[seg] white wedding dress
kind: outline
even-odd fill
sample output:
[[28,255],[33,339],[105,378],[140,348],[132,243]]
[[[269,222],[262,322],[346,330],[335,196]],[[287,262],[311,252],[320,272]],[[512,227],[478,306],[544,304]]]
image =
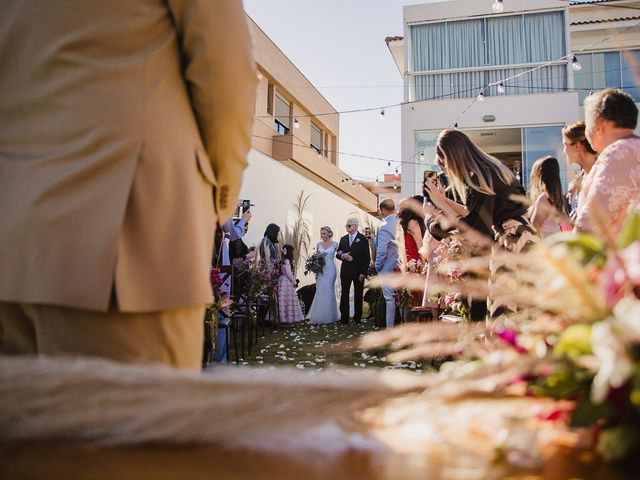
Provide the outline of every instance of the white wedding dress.
[[328,249],[324,249],[321,242],[317,244],[317,251],[325,254],[326,262],[322,273],[316,275],[316,292],[311,306],[308,313],[308,318],[311,324],[330,324],[338,321],[340,317],[336,297],[336,279],[337,273],[335,261],[335,257],[338,244],[334,241]]

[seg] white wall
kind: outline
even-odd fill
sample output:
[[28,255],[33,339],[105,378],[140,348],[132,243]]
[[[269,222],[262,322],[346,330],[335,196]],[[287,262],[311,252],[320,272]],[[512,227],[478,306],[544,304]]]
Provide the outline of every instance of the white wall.
[[[475,102],[458,121],[460,129],[536,126],[569,123],[579,120],[581,113],[578,104],[578,92],[561,92],[556,93],[529,95],[487,97],[483,102]],[[421,130],[441,130],[450,126],[474,99],[457,99],[422,102],[402,106],[402,158],[409,158],[416,154],[415,132]],[[413,194],[413,184],[416,180],[413,165],[403,166],[403,196]],[[495,121],[487,124],[483,120],[484,115],[495,115]]]
[[[335,242],[345,234],[345,221],[350,216],[367,217],[376,225],[380,222],[337,195],[259,151],[252,149],[248,155],[249,166],[245,172],[240,195],[240,199],[249,199],[255,206],[251,208],[253,216],[247,233],[244,240],[247,245],[258,244],[262,238],[266,227],[269,223],[276,223],[284,231],[292,208],[301,190],[305,191],[305,196],[311,194],[306,207],[307,217],[311,222],[311,251],[320,239],[320,227],[327,225],[333,230]],[[299,268],[297,275],[302,285],[315,282],[312,274],[303,276],[303,263]]]

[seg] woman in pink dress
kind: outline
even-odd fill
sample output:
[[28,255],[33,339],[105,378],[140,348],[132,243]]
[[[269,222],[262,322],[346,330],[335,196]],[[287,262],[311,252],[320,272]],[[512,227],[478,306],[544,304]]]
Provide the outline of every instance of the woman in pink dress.
[[593,148],[599,155],[592,169],[585,177],[579,199],[575,228],[579,231],[595,231],[601,234],[608,234],[614,237],[618,235],[629,212],[640,206],[640,138],[633,133],[637,124],[638,110],[632,97],[619,89],[605,89],[587,97],[584,103],[585,111],[586,137]]
[[303,314],[299,299],[296,292],[296,282],[295,277],[292,271],[294,246],[286,244],[282,250],[282,260],[281,275],[279,279],[278,290],[278,302],[280,319],[280,323],[285,324],[292,324],[303,320]]

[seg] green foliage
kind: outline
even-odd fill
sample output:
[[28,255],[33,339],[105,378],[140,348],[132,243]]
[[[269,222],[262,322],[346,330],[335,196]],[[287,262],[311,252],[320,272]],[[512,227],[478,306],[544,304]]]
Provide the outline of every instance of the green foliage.
[[631,424],[624,424],[615,426],[602,431],[597,444],[597,451],[601,454],[605,461],[612,462],[621,460],[629,456],[633,453],[639,450],[640,444],[640,430],[637,425]]
[[595,404],[587,397],[578,402],[574,411],[569,425],[574,428],[586,427],[590,427],[596,424],[600,420],[610,420],[614,418],[615,412],[613,408],[606,403]]
[[591,325],[585,324],[576,324],[570,326],[562,332],[558,339],[557,343],[554,348],[554,354],[561,356],[565,356],[573,360],[577,359],[583,355],[592,353],[591,342]]
[[624,225],[618,239],[617,244],[620,249],[624,249],[636,241],[640,240],[640,212],[634,210],[626,219]]
[[606,259],[606,252],[604,242],[593,234],[583,233],[566,233],[562,234],[556,234],[545,241],[550,244],[553,251],[563,256],[569,256],[582,265],[592,264],[600,267],[604,266]]
[[580,392],[584,391],[584,388],[582,376],[576,368],[570,365],[566,365],[561,367],[547,377],[539,377],[530,385],[530,389],[533,394],[537,396],[546,396],[554,398],[575,398]]

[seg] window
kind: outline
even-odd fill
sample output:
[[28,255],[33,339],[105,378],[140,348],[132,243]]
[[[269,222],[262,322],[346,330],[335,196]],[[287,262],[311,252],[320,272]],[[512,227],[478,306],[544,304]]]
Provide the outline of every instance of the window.
[[273,115],[273,111],[274,91],[274,85],[272,84],[268,84],[267,93],[267,112],[269,115]]
[[323,148],[322,141],[322,130],[315,125],[316,124],[311,123],[310,136],[310,147],[320,155]]
[[277,93],[275,95],[275,130],[279,133],[285,135],[289,133],[290,129],[291,103],[285,99]]
[[[410,27],[410,40],[409,67],[411,72],[417,72],[412,77],[413,83],[412,100],[424,100],[444,98],[471,98],[478,95],[479,90],[490,83],[527,71],[530,67],[557,60],[566,55],[564,12],[557,11],[540,13],[416,25]],[[529,94],[563,90],[567,88],[567,71],[566,62],[558,61],[514,80],[506,86],[505,95]],[[491,87],[484,95],[497,95],[496,87]]]
[[640,102],[640,89],[636,85],[634,77],[634,66],[640,62],[640,50],[632,50],[628,51],[596,52],[576,56],[582,67],[580,71],[574,73],[574,84],[579,93],[581,105],[589,92],[609,87],[614,88],[621,88],[631,95],[636,102]]

